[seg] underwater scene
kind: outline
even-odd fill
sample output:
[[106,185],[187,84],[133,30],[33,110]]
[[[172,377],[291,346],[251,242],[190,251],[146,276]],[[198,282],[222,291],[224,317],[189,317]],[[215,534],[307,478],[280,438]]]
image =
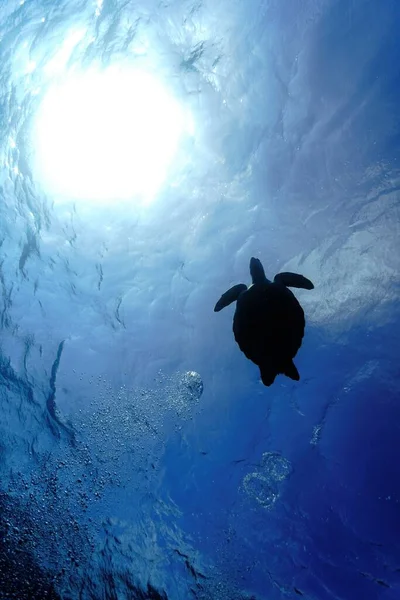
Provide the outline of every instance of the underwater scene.
[[400,600],[400,0],[1,0],[0,13],[0,600]]

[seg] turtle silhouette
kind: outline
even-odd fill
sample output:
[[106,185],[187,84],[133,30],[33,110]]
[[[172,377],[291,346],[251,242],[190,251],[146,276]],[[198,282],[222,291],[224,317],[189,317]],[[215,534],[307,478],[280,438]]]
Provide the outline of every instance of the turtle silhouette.
[[235,339],[243,353],[260,368],[261,379],[265,386],[270,386],[278,374],[283,374],[294,380],[299,380],[300,376],[293,360],[302,343],[305,327],[304,311],[289,287],[302,288],[310,290],[314,288],[313,283],[302,275],[289,272],[285,272],[275,275],[273,283],[265,277],[264,269],[259,259],[252,257],[250,261],[250,272],[253,284],[248,288],[245,284],[237,284],[225,292],[215,305],[214,311],[218,312],[235,301],[237,302],[233,322],[233,330]]

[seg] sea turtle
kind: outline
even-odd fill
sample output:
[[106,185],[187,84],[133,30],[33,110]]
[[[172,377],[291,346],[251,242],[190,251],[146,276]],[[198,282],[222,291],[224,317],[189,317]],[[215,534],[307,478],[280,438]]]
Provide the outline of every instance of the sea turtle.
[[274,381],[277,374],[281,373],[294,380],[299,380],[300,376],[294,363],[293,359],[301,345],[305,327],[304,311],[293,293],[289,290],[288,286],[311,290],[315,287],[310,280],[299,274],[288,272],[276,274],[273,283],[267,279],[262,265],[259,259],[252,257],[250,261],[250,272],[253,284],[248,288],[245,284],[237,284],[224,293],[215,305],[214,311],[218,312],[233,302],[237,301],[233,322],[233,330],[236,341],[246,357],[259,366],[262,382],[269,387]]

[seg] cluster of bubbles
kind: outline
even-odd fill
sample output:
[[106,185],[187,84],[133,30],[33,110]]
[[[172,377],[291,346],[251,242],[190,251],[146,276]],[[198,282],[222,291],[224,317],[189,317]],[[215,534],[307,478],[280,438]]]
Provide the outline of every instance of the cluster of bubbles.
[[249,496],[254,499],[265,509],[271,509],[278,499],[280,494],[280,484],[293,473],[291,463],[277,452],[265,452],[262,456],[259,466],[257,470],[246,475],[243,480],[243,489]]
[[6,492],[0,492],[0,509],[2,516],[0,528],[0,597],[9,599],[26,600],[59,599],[58,591],[62,590],[66,597],[71,593],[91,558],[95,545],[88,511],[99,498],[107,483],[107,472],[99,474],[88,449],[78,442],[74,448],[54,445],[51,454],[44,456],[36,455],[30,473],[15,472],[11,474]]
[[[5,549],[0,558],[0,597],[35,600],[41,598],[58,599],[60,590],[63,597],[75,597],[77,587],[87,580],[87,589],[80,597],[89,598],[95,581],[100,595],[103,582],[99,582],[99,575],[91,565],[93,554],[101,539],[92,528],[95,522],[99,527],[112,506],[110,499],[122,487],[130,491],[132,501],[140,505],[149,493],[154,499],[160,474],[159,466],[166,441],[174,427],[182,427],[185,421],[192,417],[203,391],[201,376],[193,370],[169,376],[160,375],[151,389],[133,389],[123,386],[116,390],[111,383],[103,380],[99,382],[94,397],[73,416],[69,414],[68,423],[75,435],[66,443],[54,444],[45,456],[35,455],[36,468],[29,473],[14,472],[9,481],[6,494],[0,493],[0,507],[3,517],[0,527],[0,547]],[[135,535],[131,536],[144,549],[148,546],[154,551],[154,544],[143,519],[147,514],[145,508],[136,524]],[[170,516],[160,515],[159,531],[166,531]],[[110,560],[113,568],[107,575],[111,578],[116,569],[117,549]],[[134,550],[124,548],[132,563]],[[152,593],[142,595],[138,588],[138,597],[153,597]],[[112,543],[112,531],[106,543]],[[22,557],[26,568],[20,566]]]
[[199,374],[194,371],[189,371],[178,375],[176,388],[169,396],[169,401],[179,417],[189,417],[195,405],[199,400],[203,392],[203,383]]
[[104,462],[120,464],[121,456],[129,454],[131,469],[135,464],[140,471],[153,469],[171,432],[182,429],[185,422],[194,417],[203,389],[203,381],[195,370],[167,375],[160,373],[151,388],[134,388],[124,385],[117,389],[109,382],[102,382],[92,400],[72,417],[75,430],[83,432],[87,436],[92,448]]

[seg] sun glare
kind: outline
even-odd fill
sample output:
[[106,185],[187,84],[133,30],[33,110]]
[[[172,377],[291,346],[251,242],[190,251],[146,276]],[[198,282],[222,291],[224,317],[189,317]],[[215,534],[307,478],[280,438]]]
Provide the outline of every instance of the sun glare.
[[102,71],[92,70],[71,76],[48,90],[38,110],[33,130],[34,168],[40,182],[44,189],[55,198],[81,199],[102,202],[135,199],[144,203],[152,198],[165,180],[168,168],[177,150],[180,138],[185,128],[185,115],[179,104],[159,81],[147,73],[127,68],[110,67]]

